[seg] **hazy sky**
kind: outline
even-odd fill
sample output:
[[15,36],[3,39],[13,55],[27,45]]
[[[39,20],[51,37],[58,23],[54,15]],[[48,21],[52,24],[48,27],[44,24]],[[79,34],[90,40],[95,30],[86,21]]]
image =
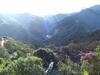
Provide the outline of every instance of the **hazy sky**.
[[27,12],[31,13],[35,15],[47,15],[51,14],[64,13],[69,13],[79,11],[82,9],[92,6],[98,4],[100,4],[100,0],[0,0],[0,12],[5,13],[20,13]]

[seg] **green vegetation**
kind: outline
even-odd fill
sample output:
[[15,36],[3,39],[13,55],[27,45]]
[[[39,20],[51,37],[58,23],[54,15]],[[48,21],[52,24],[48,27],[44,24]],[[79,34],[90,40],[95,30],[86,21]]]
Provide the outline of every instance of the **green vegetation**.
[[[0,47],[0,75],[92,75],[99,75],[100,67],[100,45],[98,45],[94,48],[95,49],[91,51],[85,50],[87,51],[78,50],[76,49],[80,49],[81,45],[79,48],[77,44],[71,42],[71,43],[66,46],[61,47],[63,46],[56,47],[58,46],[53,46],[49,47],[49,46],[45,48],[34,48],[30,45],[24,44],[20,42],[16,41],[13,39],[9,38],[5,38],[5,40],[7,40],[4,46],[5,47]],[[51,63],[52,62],[55,64],[50,65]],[[47,68],[48,70],[47,72]]]
[[17,60],[11,61],[12,60],[7,61],[5,60],[1,60],[3,61],[0,65],[0,75],[45,75],[45,72],[42,65],[42,60],[39,58],[32,56],[31,57],[23,58],[22,57]]

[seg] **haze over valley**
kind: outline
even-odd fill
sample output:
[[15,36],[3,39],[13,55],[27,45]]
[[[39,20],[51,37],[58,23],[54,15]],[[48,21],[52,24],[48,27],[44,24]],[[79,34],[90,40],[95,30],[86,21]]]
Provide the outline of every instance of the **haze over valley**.
[[68,0],[8,0],[1,0],[0,3],[0,75],[100,75],[100,1],[98,0]]

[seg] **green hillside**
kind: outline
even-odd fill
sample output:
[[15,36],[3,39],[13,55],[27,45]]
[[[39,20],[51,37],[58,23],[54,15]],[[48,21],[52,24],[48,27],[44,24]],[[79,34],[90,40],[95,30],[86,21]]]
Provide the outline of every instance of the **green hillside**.
[[[34,46],[34,47],[30,45],[20,42],[8,37],[4,37],[5,42],[6,41],[3,47],[1,45],[0,50],[0,75],[84,75],[86,72],[89,75],[89,73],[92,73],[94,75],[98,75],[100,74],[96,74],[99,72],[100,68],[99,62],[100,48],[99,44],[94,47],[92,51],[93,52],[86,50],[85,51],[85,52],[81,50],[76,50],[74,47],[76,46],[70,44],[70,47],[69,45],[63,46],[58,46],[60,47],[54,46],[50,46],[43,48],[38,47],[38,48]],[[82,51],[84,55],[85,54],[88,54],[89,56],[90,57],[86,56],[82,57],[80,52],[78,51]],[[91,72],[89,71],[88,66],[91,66],[91,68],[93,71]],[[94,66],[92,68],[91,64],[92,65]],[[53,63],[52,65],[49,64]],[[71,49],[72,47],[73,49]],[[74,48],[75,50],[73,50]],[[74,55],[73,53],[74,51]],[[50,67],[51,66],[51,69]]]

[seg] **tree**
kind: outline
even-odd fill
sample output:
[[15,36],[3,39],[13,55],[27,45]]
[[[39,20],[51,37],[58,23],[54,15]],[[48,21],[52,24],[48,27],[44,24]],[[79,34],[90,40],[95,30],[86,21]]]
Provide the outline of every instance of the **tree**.
[[37,49],[34,53],[34,55],[41,58],[42,60],[43,58],[43,65],[46,69],[52,61],[53,62],[54,62],[53,70],[54,68],[58,68],[57,67],[58,60],[57,55],[53,52],[54,51],[48,48],[41,48]]

